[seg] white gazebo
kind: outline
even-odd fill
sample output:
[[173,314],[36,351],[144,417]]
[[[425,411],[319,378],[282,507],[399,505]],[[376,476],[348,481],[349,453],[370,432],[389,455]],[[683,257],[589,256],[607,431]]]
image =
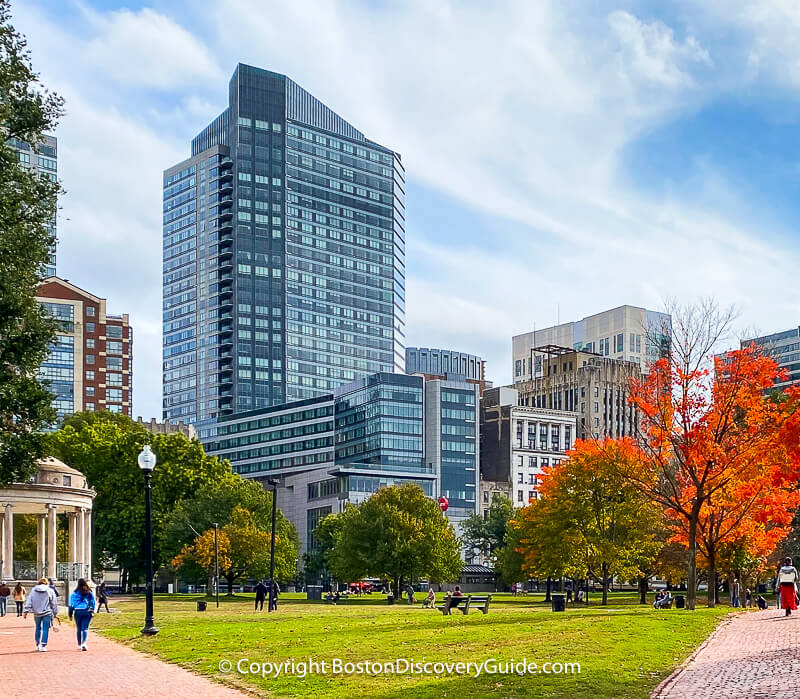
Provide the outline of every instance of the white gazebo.
[[[39,460],[37,474],[27,483],[15,483],[0,491],[0,512],[2,516],[2,536],[0,576],[4,580],[34,580],[43,576],[63,581],[72,581],[82,578],[90,579],[92,555],[91,521],[92,505],[96,493],[89,487],[84,474],[53,458]],[[37,553],[35,561],[14,561],[14,516],[32,514],[37,516]],[[62,514],[68,518],[68,561],[57,561],[57,517]]]

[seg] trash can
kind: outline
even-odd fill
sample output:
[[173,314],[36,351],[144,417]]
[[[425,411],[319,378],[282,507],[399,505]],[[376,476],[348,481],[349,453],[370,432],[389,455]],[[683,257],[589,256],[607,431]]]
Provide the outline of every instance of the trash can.
[[679,595],[675,597],[675,607],[678,609],[684,609],[685,607],[685,596],[681,595]]
[[207,608],[207,602],[204,600],[198,600],[197,603],[197,611],[200,612],[205,612]]
[[306,589],[307,599],[310,600],[322,600],[322,586],[318,585],[308,585]]
[[565,595],[552,595],[551,599],[552,601],[552,612],[565,612]]
[[393,605],[395,600],[393,594],[388,594],[387,597],[387,604],[389,605]]

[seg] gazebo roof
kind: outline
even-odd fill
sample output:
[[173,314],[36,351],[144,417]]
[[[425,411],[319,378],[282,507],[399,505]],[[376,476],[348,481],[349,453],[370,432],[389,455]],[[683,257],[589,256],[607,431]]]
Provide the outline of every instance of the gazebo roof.
[[59,460],[53,457],[47,457],[38,461],[39,471],[45,471],[61,473],[71,475],[84,476],[81,472],[71,467]]

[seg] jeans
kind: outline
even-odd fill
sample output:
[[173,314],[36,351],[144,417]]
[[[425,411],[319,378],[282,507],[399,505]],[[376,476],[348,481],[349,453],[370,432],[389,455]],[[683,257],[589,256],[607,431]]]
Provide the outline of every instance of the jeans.
[[7,597],[5,596],[0,596],[0,616],[5,616],[7,612]]
[[258,611],[259,609],[259,604],[260,606],[260,610],[263,610],[263,606],[265,599],[264,597],[259,597],[257,596],[255,600],[255,610]]
[[89,626],[93,615],[90,610],[75,610],[74,615],[76,626],[77,639],[78,645],[82,645],[87,642]]
[[37,645],[47,646],[52,617],[49,613],[43,616],[35,616],[35,641]]
[[24,602],[20,601],[15,601],[17,616],[22,616],[23,612],[23,610]]

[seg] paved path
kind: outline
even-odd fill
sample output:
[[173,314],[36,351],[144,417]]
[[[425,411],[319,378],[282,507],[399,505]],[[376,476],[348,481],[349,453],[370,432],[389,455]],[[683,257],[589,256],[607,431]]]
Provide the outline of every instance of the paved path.
[[707,697],[717,699],[797,699],[800,695],[800,613],[796,612],[790,617],[784,617],[784,611],[773,609],[739,614],[724,622],[700,648],[684,667],[677,670],[653,693],[652,699],[695,699]]
[[12,613],[0,619],[0,696],[11,698],[35,697],[39,698],[82,699],[93,697],[108,699],[150,699],[168,696],[172,699],[245,699],[246,695],[214,683],[181,668],[140,653],[90,632],[87,652],[78,651],[74,626],[64,623],[57,634],[51,631],[46,654],[36,651],[34,644],[34,625],[31,615],[26,621]]

